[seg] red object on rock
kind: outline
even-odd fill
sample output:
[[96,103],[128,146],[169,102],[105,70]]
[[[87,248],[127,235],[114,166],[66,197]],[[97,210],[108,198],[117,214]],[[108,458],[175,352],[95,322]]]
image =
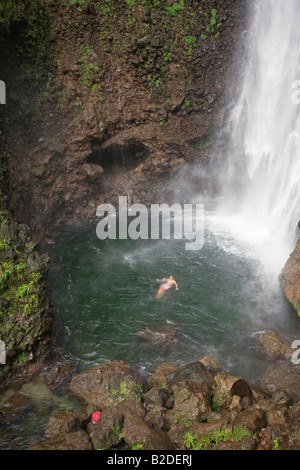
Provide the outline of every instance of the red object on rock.
[[95,424],[96,424],[100,417],[102,413],[103,412],[97,411],[93,413],[92,418],[92,423]]

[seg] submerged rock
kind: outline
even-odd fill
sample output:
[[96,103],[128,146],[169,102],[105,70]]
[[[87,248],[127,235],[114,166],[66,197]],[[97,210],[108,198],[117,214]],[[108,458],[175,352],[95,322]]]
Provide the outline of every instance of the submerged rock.
[[61,382],[69,377],[72,371],[72,366],[71,362],[68,361],[61,364],[57,364],[53,366],[53,367],[50,371],[46,376],[45,379],[46,384],[51,386],[54,387],[60,384]]
[[170,325],[156,325],[158,326],[147,327],[143,329],[138,332],[138,337],[154,345],[170,346],[170,345],[174,344],[176,335],[174,328]]
[[5,402],[0,405],[0,419],[6,421],[10,421],[17,417],[26,411],[31,408],[32,404],[29,398],[23,394],[18,392],[14,392]]
[[89,440],[87,433],[82,430],[77,430],[79,431],[71,432],[57,436],[51,439],[46,439],[38,443],[32,445],[26,450],[88,450],[92,450],[92,446]]

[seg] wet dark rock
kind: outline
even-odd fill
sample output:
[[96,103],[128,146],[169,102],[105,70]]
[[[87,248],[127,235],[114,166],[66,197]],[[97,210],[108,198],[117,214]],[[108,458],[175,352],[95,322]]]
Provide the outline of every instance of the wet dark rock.
[[257,353],[263,355],[268,359],[272,361],[279,359],[284,359],[288,360],[291,358],[293,351],[290,343],[275,332],[268,332],[260,335],[257,339],[257,343],[256,345],[257,349]]
[[67,433],[73,432],[77,431],[81,429],[85,420],[86,420],[86,416],[76,413],[71,410],[56,410],[51,416],[45,429],[44,434],[46,438],[53,438],[62,434]]
[[265,425],[265,418],[262,410],[256,407],[252,407],[245,410],[238,414],[233,423],[236,427],[237,426],[241,428],[245,428],[252,433],[255,433]]
[[67,361],[60,364],[56,364],[45,377],[45,382],[53,387],[58,386],[61,382],[69,377],[72,371],[73,366],[72,366],[71,362]]
[[32,404],[29,398],[22,393],[15,392],[2,404],[0,406],[0,418],[5,421],[10,421],[17,418],[25,412],[31,408]]
[[133,448],[138,445],[140,449],[147,450],[173,450],[173,446],[168,434],[160,429],[153,430],[145,421],[138,417],[134,416],[128,416],[124,422],[124,426],[122,430],[122,435],[129,447]]
[[205,355],[199,362],[201,362],[209,371],[213,376],[222,370],[222,368],[220,364],[216,359],[209,355]]
[[161,406],[155,405],[151,405],[147,407],[147,413],[145,416],[144,421],[153,429],[160,429],[166,432],[168,432],[170,428],[168,420],[166,415],[167,411],[167,409]]
[[88,428],[89,435],[92,445],[95,450],[103,449],[104,450],[108,449],[119,444],[123,437],[121,433],[124,421],[124,416],[121,406],[113,408],[109,408],[105,409],[96,424],[89,423]]
[[221,429],[227,426],[229,422],[229,419],[225,416],[226,417],[221,417],[209,420],[209,421],[201,423],[195,421],[189,429],[189,432],[193,435],[198,434],[199,436],[203,436]]
[[223,371],[218,373],[215,377],[214,400],[217,406],[223,408],[229,407],[232,401],[233,396],[238,396],[242,399],[247,401],[251,400],[251,390],[248,384],[242,377],[236,376],[227,372]]
[[[279,442],[282,448],[300,448],[300,441],[297,437],[300,431],[300,397],[298,368],[292,367],[288,370],[286,362],[276,362],[273,369],[268,371],[262,378],[259,385],[250,385],[241,377],[221,370],[213,377],[210,371],[204,365],[203,360],[180,367],[169,364],[161,364],[148,380],[148,390],[143,393],[142,381],[128,365],[121,361],[112,361],[101,364],[74,377],[70,385],[71,390],[87,404],[86,415],[78,414],[71,411],[58,410],[53,413],[45,430],[46,439],[31,446],[30,449],[92,449],[97,450],[122,449],[159,450],[186,449],[186,439],[196,438],[208,443],[203,448],[221,450],[256,449],[273,449]],[[241,438],[234,440],[230,438],[235,429],[244,433]],[[103,412],[95,425],[91,418],[94,411]],[[227,436],[223,441],[213,444],[215,436]],[[208,363],[216,368],[217,362],[210,357]]]
[[44,450],[48,451],[53,450],[92,450],[92,446],[89,440],[87,433],[82,430],[77,430],[79,431],[72,432],[57,436],[51,439],[46,439],[38,443],[32,445],[26,450]]
[[174,344],[176,334],[174,329],[173,329],[172,325],[159,325],[151,327],[147,327],[143,329],[138,332],[138,337],[154,345],[170,346]]
[[148,404],[160,406],[164,406],[169,397],[169,394],[166,389],[160,388],[152,388],[147,392],[143,394],[143,400],[145,404]]
[[169,414],[170,424],[171,426],[178,422],[184,423],[187,427],[192,422],[196,420],[202,420],[211,410],[211,401],[214,383],[213,377],[201,362],[194,362],[196,363],[189,364],[180,368],[173,373],[167,376],[167,385],[174,393],[173,415]]
[[287,393],[283,390],[277,390],[273,395],[272,397],[275,404],[281,407],[287,407],[291,402],[290,398]]
[[275,366],[261,376],[259,380],[259,384],[266,394],[272,396],[275,392],[280,391],[284,391],[291,400],[293,402],[299,401],[300,395],[300,375],[299,371],[294,367],[288,367],[286,363],[282,363],[278,362]]
[[0,298],[0,308],[3,309],[8,308],[10,304],[9,300],[8,300],[4,298]]
[[136,374],[134,370],[122,361],[110,361],[95,367],[74,377],[70,384],[70,388],[73,394],[88,404],[92,404],[101,410],[103,410],[130,397],[134,397],[137,401],[141,400],[143,383],[142,379]]
[[206,367],[199,361],[179,368],[174,372],[167,376],[167,383],[168,387],[173,388],[175,385],[179,386],[183,384],[187,385],[191,390],[195,392],[202,393],[205,395],[210,396],[212,392],[212,387],[214,383],[213,377]]

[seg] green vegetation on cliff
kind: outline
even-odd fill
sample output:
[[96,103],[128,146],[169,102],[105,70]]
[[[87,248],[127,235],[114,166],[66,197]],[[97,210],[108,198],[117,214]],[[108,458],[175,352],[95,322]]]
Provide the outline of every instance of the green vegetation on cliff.
[[1,340],[5,343],[6,355],[6,364],[0,366],[0,383],[9,371],[20,371],[23,366],[44,353],[46,345],[51,339],[53,313],[51,307],[47,290],[46,277],[48,266],[48,257],[39,255],[30,237],[28,228],[23,225],[16,224],[8,213],[0,212],[0,324]]

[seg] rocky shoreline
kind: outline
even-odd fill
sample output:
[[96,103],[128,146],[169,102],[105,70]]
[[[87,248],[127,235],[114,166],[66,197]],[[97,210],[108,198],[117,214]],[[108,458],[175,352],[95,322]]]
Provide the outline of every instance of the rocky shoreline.
[[[197,450],[205,449],[222,450],[271,450],[275,449],[286,450],[300,449],[300,365],[296,365],[297,355],[289,342],[274,332],[266,332],[257,337],[257,356],[269,360],[269,366],[255,384],[248,383],[243,377],[235,375],[223,369],[213,357],[207,355],[200,360],[180,367],[167,363],[159,365],[153,374],[145,381],[128,365],[122,361],[113,360],[93,367],[86,371],[73,375],[71,363],[58,363],[47,373],[38,378],[48,387],[54,389],[62,382],[66,382],[70,393],[82,403],[84,412],[58,407],[52,414],[44,430],[44,439],[28,446],[28,450]],[[0,417],[10,423],[15,415],[31,407],[26,388],[13,394],[0,408]],[[103,413],[95,423],[92,418],[95,411]]]

